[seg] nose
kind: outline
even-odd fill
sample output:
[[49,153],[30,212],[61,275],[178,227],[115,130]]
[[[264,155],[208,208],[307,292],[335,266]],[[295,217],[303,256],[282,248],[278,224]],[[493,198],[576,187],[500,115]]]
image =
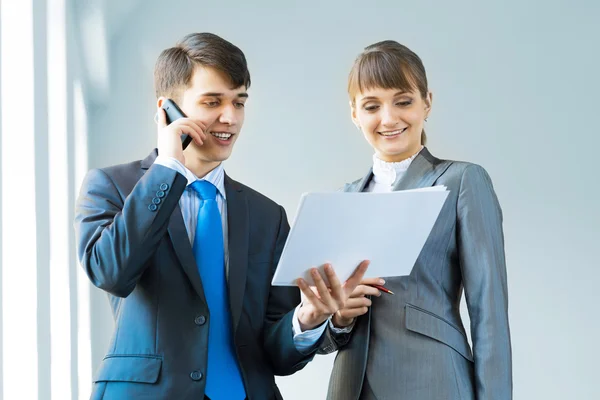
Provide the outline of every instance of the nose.
[[237,123],[236,110],[234,106],[233,105],[229,105],[229,106],[224,107],[219,119],[220,123],[232,126],[236,124]]
[[388,128],[394,128],[398,123],[398,119],[391,108],[389,107],[383,107],[382,112],[381,119],[381,123],[383,127]]

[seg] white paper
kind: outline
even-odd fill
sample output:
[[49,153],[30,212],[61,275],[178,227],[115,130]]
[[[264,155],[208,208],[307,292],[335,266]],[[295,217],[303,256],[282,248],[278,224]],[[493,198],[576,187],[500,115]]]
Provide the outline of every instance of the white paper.
[[388,277],[409,275],[418,256],[429,235],[449,192],[444,185],[425,188],[385,193],[349,193],[345,192],[325,193],[309,193],[302,196],[297,214],[272,281],[273,286],[296,286],[295,280],[300,277],[313,284],[309,271],[314,267],[322,268],[323,264],[330,262],[342,282],[349,278],[354,270],[362,260],[371,260],[370,265],[365,277]]

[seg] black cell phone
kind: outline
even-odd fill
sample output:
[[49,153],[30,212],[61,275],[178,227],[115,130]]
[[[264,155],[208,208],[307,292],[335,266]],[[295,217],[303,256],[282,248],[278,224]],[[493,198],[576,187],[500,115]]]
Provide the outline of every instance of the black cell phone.
[[[167,125],[180,118],[185,118],[186,116],[177,105],[174,101],[170,99],[166,99],[163,103],[162,107],[166,114]],[[188,134],[182,134],[181,137],[182,145],[183,150],[191,143],[192,139]]]

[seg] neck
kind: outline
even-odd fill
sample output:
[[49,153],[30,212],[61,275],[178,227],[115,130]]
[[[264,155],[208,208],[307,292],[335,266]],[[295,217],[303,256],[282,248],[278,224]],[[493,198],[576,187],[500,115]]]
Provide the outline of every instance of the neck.
[[203,160],[199,158],[190,156],[186,156],[185,166],[199,178],[203,178],[209,173],[216,168],[221,164],[221,162],[209,161]]
[[424,148],[421,144],[417,149],[408,150],[405,152],[398,154],[388,155],[377,152],[377,158],[385,162],[395,163],[404,161],[416,155]]

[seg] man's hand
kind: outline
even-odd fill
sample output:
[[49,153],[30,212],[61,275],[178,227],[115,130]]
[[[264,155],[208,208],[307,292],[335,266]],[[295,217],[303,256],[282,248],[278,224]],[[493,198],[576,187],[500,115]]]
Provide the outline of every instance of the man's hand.
[[188,134],[198,145],[202,145],[204,140],[206,140],[206,136],[205,132],[206,128],[202,122],[196,120],[192,120],[188,118],[180,118],[167,125],[165,111],[159,107],[157,111],[158,119],[158,151],[159,155],[164,156],[171,157],[176,159],[185,165],[185,159],[182,147],[181,135]]
[[297,315],[302,331],[310,330],[320,325],[339,310],[344,308],[347,300],[356,287],[361,281],[369,265],[369,261],[364,260],[356,269],[350,278],[343,284],[341,284],[332,266],[328,264],[324,266],[325,274],[330,285],[329,289],[317,268],[312,268],[311,273],[315,286],[311,288],[301,277],[297,281],[298,285],[303,295],[303,301]]
[[334,326],[338,328],[343,328],[352,324],[357,317],[366,313],[373,302],[365,296],[381,296],[381,292],[377,289],[367,285],[382,285],[386,282],[380,278],[368,278],[361,281],[351,294],[346,302],[345,306],[334,314],[332,320]]

